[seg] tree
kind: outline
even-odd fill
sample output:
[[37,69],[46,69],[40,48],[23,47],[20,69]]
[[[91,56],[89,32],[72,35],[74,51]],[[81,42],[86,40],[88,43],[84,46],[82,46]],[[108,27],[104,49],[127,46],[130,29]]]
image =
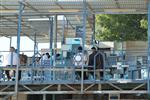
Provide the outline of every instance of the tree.
[[136,40],[146,40],[147,38],[147,28],[146,23],[147,19],[146,15],[134,15],[136,14],[132,15],[131,14],[129,15],[112,15],[100,14],[102,15],[97,15],[96,18],[96,40],[106,40],[113,41],[115,40],[120,41],[133,40],[131,41]]
[[148,29],[148,20],[145,18],[144,18],[139,22],[141,23],[141,27],[145,29]]

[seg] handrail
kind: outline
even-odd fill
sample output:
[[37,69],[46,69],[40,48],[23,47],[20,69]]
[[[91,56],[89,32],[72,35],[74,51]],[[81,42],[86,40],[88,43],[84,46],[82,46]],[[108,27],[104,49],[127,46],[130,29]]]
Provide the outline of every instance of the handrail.
[[[72,64],[73,56],[74,53],[71,53],[69,58],[65,58],[57,60],[56,59],[56,63],[57,63],[55,67],[52,65],[46,64],[46,63],[41,64],[41,63],[36,65],[36,67],[33,67],[32,67],[32,63],[31,65],[29,64],[21,65],[19,66],[19,70],[22,71],[22,75],[24,73],[28,73],[32,76],[33,75],[34,77],[38,71],[44,71],[41,73],[45,73],[51,74],[48,77],[51,75],[53,77],[52,80],[52,81],[56,80],[56,77],[61,75],[61,77],[65,77],[66,73],[65,75],[66,72],[68,76],[67,77],[70,75],[72,77],[72,81],[82,81],[80,80],[76,80],[75,78],[75,74],[73,74],[77,71],[82,72],[81,67],[79,67],[79,68]],[[85,65],[83,69],[83,72],[87,74],[88,79],[83,79],[84,81],[89,80],[97,81],[101,79],[96,79],[96,73],[103,72],[104,74],[102,82],[103,81],[107,81],[112,79],[115,80],[118,78],[112,77],[113,74],[117,74],[120,75],[120,73],[112,73],[112,70],[121,71],[121,69],[113,68],[112,69],[112,65],[121,66],[116,64],[118,64],[117,56],[106,56],[103,52],[99,51],[97,53],[94,57],[94,65],[92,66]],[[146,64],[138,65],[135,64],[137,63],[130,63],[127,61],[129,57],[130,58],[136,58],[136,56],[130,56],[128,55],[125,59],[124,63],[121,63],[121,65],[129,65],[129,68],[127,68],[127,72],[123,74],[127,75],[127,77],[126,79],[132,79],[131,75],[130,75],[131,73],[136,74],[138,70],[140,74],[141,73],[147,73],[147,68],[145,68]],[[100,53],[103,57],[103,62],[104,66],[103,70],[101,69],[96,69],[96,56],[98,56]],[[9,68],[4,66],[0,66],[1,71],[10,70],[15,70],[15,68]],[[89,72],[94,72],[93,78],[90,79]],[[31,74],[30,70],[32,70],[32,68],[33,68],[33,73],[35,74],[35,75]],[[147,76],[142,76],[141,80],[144,77],[144,80]],[[113,58],[117,60],[114,60],[115,63],[110,63],[113,62]],[[63,60],[65,61],[64,65],[61,60]],[[90,69],[87,69],[92,67],[94,69],[88,70]],[[125,78],[118,77],[120,78],[118,79],[125,79]],[[62,73],[57,75],[54,75],[58,73]],[[33,80],[33,84],[35,81],[36,80]],[[140,66],[138,69],[137,66]],[[69,63],[66,62],[68,61]],[[70,50],[69,52],[71,52]],[[130,59],[129,61],[131,61]],[[5,74],[4,72],[3,74]],[[34,78],[30,78],[32,79]],[[63,81],[63,78],[62,79]]]

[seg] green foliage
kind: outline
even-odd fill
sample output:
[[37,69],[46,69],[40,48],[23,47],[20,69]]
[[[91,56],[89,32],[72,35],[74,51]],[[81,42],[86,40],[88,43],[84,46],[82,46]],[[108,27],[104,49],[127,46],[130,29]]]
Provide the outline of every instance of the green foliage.
[[116,40],[117,41],[136,40],[146,40],[147,38],[147,26],[146,26],[147,24],[146,15],[110,15],[100,14],[102,15],[97,15],[96,18],[96,39],[99,40],[105,40],[112,41]]
[[148,29],[148,21],[145,19],[143,19],[139,22],[141,23],[141,27],[145,29]]

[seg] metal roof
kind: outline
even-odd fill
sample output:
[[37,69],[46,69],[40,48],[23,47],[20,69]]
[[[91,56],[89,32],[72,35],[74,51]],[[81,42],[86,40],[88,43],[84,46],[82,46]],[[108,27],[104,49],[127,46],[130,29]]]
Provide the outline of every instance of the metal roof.
[[[75,27],[83,24],[83,13],[82,15],[83,9],[83,0],[24,0],[25,8],[23,13],[22,22],[22,35],[26,35],[31,37],[32,39],[35,31],[36,29],[37,35],[37,40],[40,42],[44,42],[48,41],[48,38],[47,38],[49,30],[49,22],[47,21],[29,21],[29,19],[38,18],[46,18],[48,17],[56,14],[61,15],[65,15],[66,18],[68,22],[67,30],[65,30],[66,33],[68,37],[74,37],[75,35]],[[147,4],[148,6],[148,0],[86,0],[86,7],[88,16],[87,19],[87,31],[86,29],[87,34],[86,38],[88,42],[91,40],[91,37],[94,20],[92,15],[95,14],[146,14],[148,9]],[[19,6],[21,0],[0,0],[0,35],[3,36],[16,36],[17,34],[17,29]],[[57,40],[60,40],[63,26],[62,24],[62,20],[58,20],[58,35],[59,39]]]

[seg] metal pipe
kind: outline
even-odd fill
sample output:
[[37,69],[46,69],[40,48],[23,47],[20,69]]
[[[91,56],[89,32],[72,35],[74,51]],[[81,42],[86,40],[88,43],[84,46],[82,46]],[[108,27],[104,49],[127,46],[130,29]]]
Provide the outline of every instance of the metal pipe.
[[43,100],[46,100],[46,94],[43,94]]
[[[57,43],[57,15],[55,15],[54,18],[54,26],[53,24],[54,28],[53,32],[54,30],[53,34],[54,32],[54,43],[53,56],[53,65],[55,68],[56,64],[56,57]],[[55,80],[55,71],[53,71],[53,80]]]
[[50,44],[49,46],[50,50],[50,56],[51,54],[50,61],[50,66],[54,65],[53,64],[52,57],[53,53],[52,55],[53,50],[52,52],[53,48],[52,45],[53,47],[53,17],[52,17],[50,18],[49,19],[49,32],[50,42],[49,40]]
[[93,30],[92,40],[92,44],[94,47],[95,41],[95,15],[93,15],[93,25],[92,32]]
[[93,77],[95,81],[96,79],[96,56],[99,54],[97,53],[94,57],[94,76]]
[[106,60],[105,62],[106,58],[104,57],[106,57],[104,52],[102,53],[103,61],[103,81],[106,81]]
[[33,67],[37,66],[36,65],[35,54],[36,56],[36,31],[34,34],[34,54],[32,58],[32,66],[31,73],[32,71],[31,78],[32,84],[34,80],[33,79],[34,74]]
[[[17,38],[17,53],[19,59],[20,45],[20,41],[21,27],[22,15],[25,5],[23,3],[24,0],[22,0],[18,3],[20,3],[19,8],[18,21],[18,25]],[[15,88],[16,100],[18,100],[18,75],[19,65],[18,63],[16,70],[16,81]]]
[[52,95],[52,100],[55,100],[55,94]]
[[[50,60],[50,66],[54,65],[53,64],[52,54],[53,50],[52,52],[53,48],[52,50],[53,40],[53,17],[49,17],[49,48],[50,52],[49,50],[50,54],[50,57],[51,55]],[[51,76],[51,70],[48,71],[50,71],[49,75],[50,73],[50,81],[52,77],[51,78],[52,74]]]
[[74,29],[73,25],[71,23],[67,18],[66,16],[66,20],[71,27],[73,29]]
[[36,65],[35,57],[36,51],[36,33],[35,31],[34,38],[34,53],[33,60],[32,64],[33,62],[33,67],[37,66]]
[[[58,16],[56,14],[55,19],[55,30],[54,28],[55,34],[55,45],[54,43],[55,47],[54,45],[55,49],[57,49],[57,38],[58,40],[57,35],[57,18]],[[57,54],[57,51],[56,52]]]
[[56,56],[57,44],[57,15],[55,15],[54,18],[54,49],[53,54],[54,52],[53,56],[54,54],[54,67],[56,63]]
[[50,43],[49,48],[52,49],[53,37],[53,27],[52,29],[53,25],[53,18],[51,16],[49,19],[49,36],[50,40],[49,41]]
[[63,16],[62,27],[63,27],[62,30],[62,39],[61,44],[64,44],[65,42],[65,38],[64,34],[65,30],[65,16]]
[[147,89],[149,90],[147,90],[150,95],[150,1],[148,4],[148,52],[147,50],[148,55],[147,60],[148,58],[148,74],[147,85]]
[[10,37],[10,44],[9,44],[11,48],[12,42],[12,37]]
[[[82,12],[51,12],[45,13],[43,12],[42,14],[45,15],[49,16],[54,15],[82,15]],[[23,16],[41,16],[41,14],[42,13],[34,13],[30,12],[32,13],[24,13]],[[14,16],[15,17],[17,15],[13,14],[15,15],[11,14],[6,14],[8,15],[3,15],[4,17],[7,16]],[[106,12],[105,13],[101,12],[102,13],[94,13],[97,14],[105,14]],[[117,12],[117,14],[118,14],[118,13]]]
[[[63,16],[62,27],[62,33],[61,46],[64,44],[65,44],[65,16]],[[64,50],[63,52],[61,48],[61,64],[64,64],[64,61],[62,60],[64,60],[62,55],[63,55]],[[65,52],[66,52],[66,51],[65,50]]]
[[[83,31],[82,40],[82,44],[83,50],[82,51],[83,55],[84,56],[85,52],[84,54],[85,49],[86,39],[86,26],[87,14],[86,16],[87,12],[86,9],[87,11],[86,6],[86,0],[83,0]],[[84,91],[84,70],[83,72],[85,64],[82,65],[81,78],[81,93],[85,92]],[[82,58],[82,60],[83,63],[83,59]],[[85,57],[83,57],[82,57],[83,58]]]
[[[119,93],[120,94],[128,94],[126,93],[131,94],[139,94],[137,93],[142,94],[147,94],[147,91],[145,90],[121,90],[123,91],[117,90],[108,90],[110,91],[106,90],[92,90],[90,91],[85,91],[86,94],[113,94],[111,93],[115,94]],[[52,100],[55,100],[55,95],[58,94],[80,94],[80,92],[78,91],[33,91],[35,92],[31,91],[23,91],[21,92],[20,90],[20,94],[33,94],[31,95],[36,94],[42,94],[40,95],[45,94],[54,94],[54,96]],[[12,96],[14,92],[0,92],[1,95],[8,95],[12,94]]]

